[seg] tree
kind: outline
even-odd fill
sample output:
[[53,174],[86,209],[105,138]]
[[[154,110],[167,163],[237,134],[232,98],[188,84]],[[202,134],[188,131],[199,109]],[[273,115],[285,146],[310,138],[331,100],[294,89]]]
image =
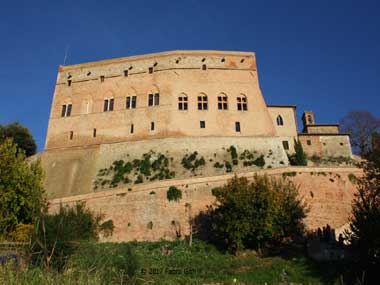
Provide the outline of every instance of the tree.
[[245,248],[252,248],[259,249],[267,245],[272,242],[279,242],[285,237],[289,237],[303,233],[304,227],[302,220],[306,215],[307,207],[298,196],[298,189],[292,182],[282,179],[277,180],[268,178],[267,176],[259,176],[255,175],[251,183],[245,178],[237,178],[236,176],[228,182],[225,186],[213,189],[213,194],[216,198],[216,208],[212,210],[213,220],[212,229],[218,241],[226,247],[229,251],[233,252]]
[[352,216],[350,222],[350,231],[348,234],[349,239],[355,250],[357,250],[359,263],[357,267],[365,273],[366,280],[366,284],[374,284],[369,281],[376,277],[378,269],[380,266],[380,165],[379,161],[368,161],[363,164],[364,176],[357,180],[357,190],[352,206]]
[[0,230],[0,234],[8,234],[13,231],[18,224],[32,224],[34,218],[40,210],[44,203],[44,192],[42,184],[43,176],[43,172],[39,161],[28,163],[23,150],[18,149],[11,139],[5,139],[4,143],[0,144]]
[[36,152],[37,147],[32,135],[28,129],[20,124],[16,122],[5,126],[0,126],[0,143],[5,142],[3,141],[7,138],[12,138],[14,143],[20,148],[24,150],[27,157],[35,154]]
[[290,164],[292,165],[305,166],[307,165],[307,156],[303,149],[302,145],[300,141],[295,139],[294,142],[295,153],[288,156]]
[[380,125],[380,120],[376,119],[370,112],[364,111],[354,111],[349,113],[340,120],[340,127],[341,131],[351,134],[351,143],[354,148],[355,152],[362,156],[366,156],[370,149],[371,145],[371,137],[374,132],[379,131]]

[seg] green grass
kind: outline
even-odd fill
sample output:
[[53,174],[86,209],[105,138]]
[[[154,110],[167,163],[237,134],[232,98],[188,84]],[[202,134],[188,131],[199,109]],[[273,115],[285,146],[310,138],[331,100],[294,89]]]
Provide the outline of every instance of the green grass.
[[[191,248],[183,241],[171,242],[167,241],[155,242],[138,242],[115,244],[111,243],[105,244],[84,246],[82,252],[72,258],[70,265],[61,273],[43,270],[38,268],[14,271],[9,267],[0,267],[0,284],[266,284],[335,284],[331,281],[335,279],[336,271],[334,265],[315,264],[298,252],[293,250],[288,250],[291,254],[285,254],[261,257],[252,251],[245,251],[236,256],[218,251],[214,246],[201,241],[195,240]],[[136,275],[131,279],[122,278],[124,270],[120,272],[120,280],[118,272],[111,275],[109,271],[116,267],[120,269],[120,261],[131,266],[137,265]],[[127,258],[120,256],[120,252],[128,253],[129,247],[134,257],[126,263]],[[94,253],[89,255],[89,249]],[[105,250],[110,253],[105,255]],[[103,255],[97,257],[97,253]],[[83,264],[77,264],[83,260]],[[124,279],[124,283],[119,281]]]

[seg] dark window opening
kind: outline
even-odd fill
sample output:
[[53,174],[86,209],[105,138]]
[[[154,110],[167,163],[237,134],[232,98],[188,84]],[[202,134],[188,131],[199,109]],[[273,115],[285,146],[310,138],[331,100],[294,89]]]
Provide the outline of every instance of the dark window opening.
[[204,58],[203,57],[202,62],[205,62],[206,58]]
[[208,99],[206,95],[202,95],[204,96],[198,96],[198,110],[207,110],[208,108]]
[[311,140],[307,140],[307,145],[311,146],[309,145],[311,145]]
[[238,111],[247,111],[248,107],[247,109],[247,98],[244,96],[239,96],[241,97],[237,97],[237,107]]
[[72,82],[72,80],[68,80],[67,82],[68,86],[71,86]]
[[237,132],[241,132],[240,123],[241,122],[235,122],[235,131]]
[[154,131],[155,127],[155,123],[153,122],[151,122],[151,131]]
[[289,150],[289,142],[287,141],[283,141],[282,144],[283,144],[283,148],[286,150]]
[[153,66],[154,67],[156,67],[158,64],[156,61]]
[[87,76],[90,76],[91,74],[90,70],[87,74]]
[[153,73],[153,67],[149,67],[149,72],[150,74]]
[[225,62],[225,58],[223,58],[222,57],[221,62]]
[[128,70],[124,70],[124,77],[128,77],[128,73],[129,71]]
[[104,102],[104,112],[111,111],[113,111],[114,107],[114,98],[110,98],[112,99],[105,99]]
[[277,119],[276,119],[278,127],[279,126],[283,126],[284,124],[284,123],[283,119],[281,115],[278,115]]
[[188,110],[188,97],[186,95],[178,97],[178,109],[181,110]]
[[126,97],[126,109],[135,109],[136,107],[136,96],[130,96]]
[[205,121],[200,121],[200,128],[205,128]]
[[70,131],[70,137],[69,135],[70,140],[73,140],[73,135],[74,135],[73,131]]
[[100,81],[103,82],[104,82],[105,78],[105,76],[100,76]]
[[240,62],[243,63],[245,61],[244,57],[243,60],[242,58]]
[[61,117],[65,117],[66,115],[66,110],[67,106],[66,105],[62,105]]
[[340,145],[343,146],[344,145],[341,141]]
[[227,99],[228,101],[227,96],[223,95],[224,96],[218,96],[218,109],[221,110],[227,110],[228,108]]
[[202,65],[202,70],[207,70],[207,65],[205,64]]
[[131,124],[130,129],[130,133],[133,134],[134,132],[134,126],[135,125]]
[[159,93],[154,93],[156,94],[149,94],[148,99],[148,106],[158,106],[159,104]]
[[66,105],[62,105],[61,117],[67,117],[71,115],[72,105],[73,104],[64,104]]
[[95,139],[96,135],[96,128],[94,128],[93,131],[93,136]]

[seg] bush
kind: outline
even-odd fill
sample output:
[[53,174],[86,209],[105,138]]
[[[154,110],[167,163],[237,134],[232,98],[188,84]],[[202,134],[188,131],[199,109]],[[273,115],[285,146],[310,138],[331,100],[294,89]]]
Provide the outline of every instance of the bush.
[[32,251],[33,253],[33,263],[38,264],[42,264],[47,267],[51,266],[58,270],[62,270],[70,256],[75,252],[79,241],[96,241],[100,233],[104,232],[108,235],[112,234],[113,228],[113,224],[110,220],[103,224],[100,222],[104,219],[102,215],[96,215],[86,208],[84,203],[79,203],[73,207],[65,207],[61,206],[58,213],[52,214],[43,214],[38,221],[36,225],[36,231],[33,237]]
[[207,163],[206,162],[203,156],[198,159],[197,156],[198,156],[198,152],[196,151],[190,154],[187,154],[182,158],[181,163],[184,168],[191,171],[192,172],[194,172],[198,167],[203,166]]
[[270,179],[266,176],[258,176],[256,175],[251,183],[245,178],[232,178],[225,186],[213,189],[213,194],[216,198],[218,207],[213,209],[210,214],[213,218],[212,227],[213,234],[215,235],[217,244],[221,244],[228,250],[233,252],[245,248],[252,248],[259,249],[267,245],[272,242],[279,242],[286,237],[290,237],[302,234],[304,230],[304,226],[302,221],[305,216],[308,209],[298,196],[298,189],[291,181]]
[[232,145],[231,145],[228,151],[230,152],[233,165],[238,165],[238,154],[236,148]]
[[131,280],[136,274],[139,262],[137,257],[131,249],[130,245],[123,243],[106,243],[82,242],[78,247],[78,249],[72,256],[69,261],[68,267],[72,269],[74,273],[87,272],[89,273],[96,272],[98,277],[101,279],[101,283],[106,284],[125,284]]
[[306,166],[307,164],[307,156],[303,149],[301,142],[298,140],[294,140],[295,153],[287,156],[291,165],[298,166]]
[[174,186],[170,186],[167,192],[167,197],[168,201],[179,201],[182,197],[182,191],[176,187]]

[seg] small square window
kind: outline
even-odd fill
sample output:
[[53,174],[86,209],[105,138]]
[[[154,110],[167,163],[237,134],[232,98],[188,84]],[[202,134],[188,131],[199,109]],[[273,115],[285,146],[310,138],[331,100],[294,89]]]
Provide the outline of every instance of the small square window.
[[153,72],[153,67],[149,67],[149,73],[152,74]]
[[105,76],[100,76],[100,81],[103,82],[104,82],[105,78]]
[[237,132],[241,132],[240,123],[241,122],[235,122],[235,131]]
[[205,121],[200,121],[200,128],[205,128]]
[[283,144],[283,148],[286,150],[289,150],[289,142],[287,141],[283,141],[282,144]]
[[311,140],[307,140],[307,145],[311,146],[309,145],[311,145]]
[[341,146],[345,145],[341,142],[340,145]]
[[202,70],[207,70],[207,65],[205,64],[202,65]]
[[124,70],[124,77],[128,77],[128,70]]

